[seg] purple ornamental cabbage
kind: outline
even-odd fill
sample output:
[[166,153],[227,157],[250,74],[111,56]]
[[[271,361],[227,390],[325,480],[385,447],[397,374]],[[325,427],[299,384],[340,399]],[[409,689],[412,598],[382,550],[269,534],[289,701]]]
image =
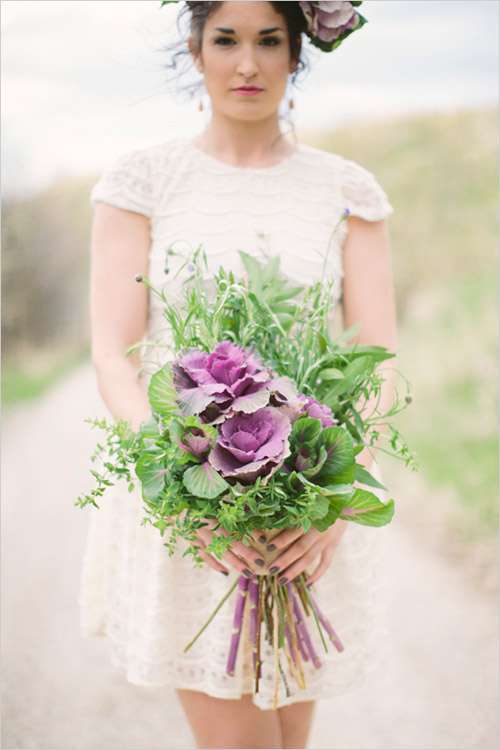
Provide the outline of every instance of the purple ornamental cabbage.
[[178,444],[181,449],[194,455],[201,459],[206,458],[211,446],[211,442],[209,437],[201,428],[194,426],[190,426],[185,428]]
[[299,4],[306,18],[310,32],[324,42],[332,42],[343,34],[346,30],[355,28],[358,24],[358,13],[348,0],[337,0],[315,1],[308,2],[300,0]]
[[301,416],[310,416],[308,417],[319,419],[323,428],[324,428],[338,424],[338,420],[334,417],[330,408],[326,405],[319,402],[312,397],[306,396],[303,405]]
[[330,408],[326,405],[319,402],[312,397],[299,393],[293,380],[285,376],[274,378],[267,386],[271,392],[269,404],[276,407],[289,418],[292,423],[299,417],[308,416],[314,418],[319,419],[323,428],[338,424],[338,420],[334,417]]
[[250,414],[238,414],[228,419],[220,426],[218,439],[208,458],[209,463],[226,479],[233,479],[243,483],[254,483],[259,476],[269,478],[283,463],[284,459],[290,455],[289,437],[291,430],[291,421],[278,408],[264,407]]
[[293,380],[286,376],[274,377],[266,386],[270,391],[269,405],[277,407],[281,412],[287,416],[292,423],[299,417],[303,415],[304,395],[298,392],[297,388]]
[[182,413],[186,415],[199,415],[202,422],[209,424],[220,423],[237,412],[251,413],[267,405],[269,400],[269,392],[265,386],[270,381],[272,376],[255,354],[228,341],[221,341],[210,354],[193,348],[173,364],[173,377]]

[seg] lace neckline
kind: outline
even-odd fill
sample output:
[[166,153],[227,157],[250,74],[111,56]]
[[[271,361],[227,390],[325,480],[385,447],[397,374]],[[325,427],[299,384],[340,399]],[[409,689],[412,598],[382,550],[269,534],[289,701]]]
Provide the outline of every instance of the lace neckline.
[[263,173],[268,174],[277,171],[281,171],[286,166],[295,160],[303,148],[303,144],[297,144],[292,152],[287,156],[275,164],[268,166],[257,167],[233,165],[229,163],[212,156],[198,147],[188,138],[184,138],[183,141],[188,148],[200,158],[202,158],[206,163],[210,163],[230,172],[255,173]]

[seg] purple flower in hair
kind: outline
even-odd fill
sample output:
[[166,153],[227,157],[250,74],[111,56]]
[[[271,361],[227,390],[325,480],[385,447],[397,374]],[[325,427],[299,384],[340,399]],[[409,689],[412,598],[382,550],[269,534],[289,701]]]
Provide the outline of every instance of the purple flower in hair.
[[349,34],[359,26],[363,25],[366,21],[355,9],[353,4],[347,0],[329,0],[321,2],[308,2],[300,0],[299,4],[308,22],[308,35],[313,43],[325,51],[330,51],[339,44]]

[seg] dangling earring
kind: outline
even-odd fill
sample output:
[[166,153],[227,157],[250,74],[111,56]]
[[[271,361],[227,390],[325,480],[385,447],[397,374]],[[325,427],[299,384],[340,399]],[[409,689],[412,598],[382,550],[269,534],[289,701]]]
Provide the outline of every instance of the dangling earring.
[[201,112],[204,110],[204,107],[202,98],[200,98],[198,105],[198,111]]
[[295,105],[293,98],[291,97],[289,100],[289,110],[290,110],[294,109]]

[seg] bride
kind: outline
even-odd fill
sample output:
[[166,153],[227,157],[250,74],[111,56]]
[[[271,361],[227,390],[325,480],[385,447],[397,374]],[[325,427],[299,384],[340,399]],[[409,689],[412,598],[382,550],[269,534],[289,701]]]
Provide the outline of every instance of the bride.
[[[201,77],[210,101],[211,120],[193,140],[182,136],[124,154],[106,169],[90,194],[93,205],[91,295],[92,356],[101,397],[114,418],[127,419],[136,430],[150,415],[140,355],[124,356],[127,347],[161,328],[160,312],[145,286],[134,281],[136,274],[146,274],[175,298],[176,255],[165,257],[165,248],[181,240],[204,245],[212,273],[220,264],[241,273],[238,250],[279,253],[283,272],[303,284],[318,279],[331,230],[347,207],[350,215],[329,257],[329,273],[334,277],[344,328],[360,323],[358,342],[397,349],[396,319],[388,231],[385,219],[394,211],[377,179],[358,162],[286,138],[279,126],[279,108],[289,80],[304,66],[301,56],[305,36],[327,54],[364,23],[355,3],[344,2],[187,2],[180,11],[190,21],[186,52]],[[359,686],[369,670],[378,669],[381,638],[377,635],[378,583],[382,541],[380,531],[340,521],[326,532],[286,529],[272,541],[279,549],[295,542],[275,560],[284,579],[292,579],[308,567],[310,580],[317,582],[319,600],[345,640],[345,653],[326,656],[322,668],[309,675],[308,688],[271,709],[272,683],[264,680],[260,692],[253,696],[249,650],[244,651],[233,678],[223,673],[233,608],[228,607],[189,653],[181,652],[187,636],[196,632],[226,591],[229,577],[260,568],[257,553],[238,543],[219,560],[204,551],[213,534],[208,526],[199,531],[200,551],[207,565],[200,571],[179,554],[168,557],[158,530],[140,526],[140,496],[122,491],[92,519],[82,577],[82,630],[86,636],[108,636],[113,662],[129,682],[139,685],[166,685],[174,687],[199,748],[306,748],[317,699],[329,699]],[[378,469],[368,448],[356,458],[376,475]]]

